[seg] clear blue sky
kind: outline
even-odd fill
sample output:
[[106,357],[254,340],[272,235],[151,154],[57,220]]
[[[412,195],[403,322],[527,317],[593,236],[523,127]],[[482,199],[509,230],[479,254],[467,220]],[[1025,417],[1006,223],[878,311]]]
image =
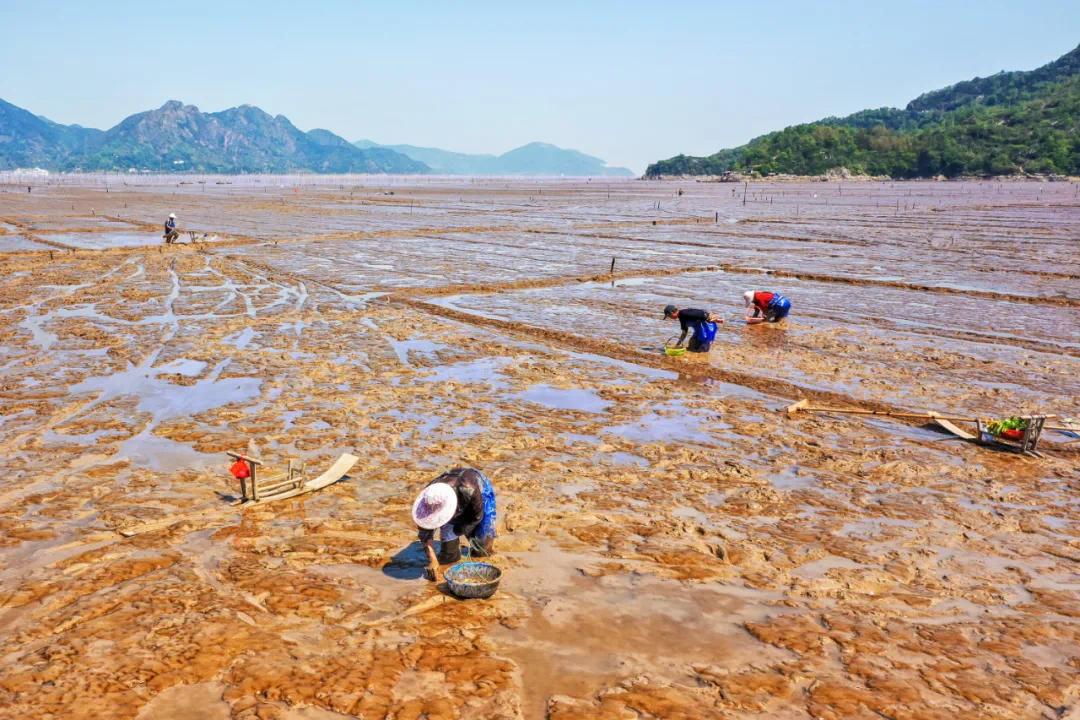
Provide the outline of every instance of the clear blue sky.
[[641,172],[648,162],[680,153],[706,154],[787,125],[884,105],[901,106],[925,90],[1004,69],[1032,69],[1080,44],[1080,3],[1076,0],[1005,0],[878,3],[862,1],[669,2],[419,2],[180,0],[169,2],[0,0],[0,97],[58,122],[108,128],[128,115],[176,98],[210,112],[245,103],[288,117],[302,129],[325,127],[347,138],[435,146],[466,152],[502,152],[536,139],[578,149]]

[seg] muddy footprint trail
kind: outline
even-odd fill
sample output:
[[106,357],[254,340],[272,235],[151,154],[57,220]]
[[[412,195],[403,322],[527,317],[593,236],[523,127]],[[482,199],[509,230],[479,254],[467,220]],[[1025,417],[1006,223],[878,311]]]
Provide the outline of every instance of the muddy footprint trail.
[[[1066,183],[762,183],[733,189],[727,183],[528,181],[353,177],[231,178],[228,184],[135,176],[119,187],[100,178],[64,176],[28,195],[0,186],[0,434],[5,481],[0,501],[0,717],[329,720],[333,718],[1036,718],[1069,716],[1080,702],[1080,447],[1059,435],[1040,459],[987,451],[917,425],[847,416],[787,417],[780,411],[795,398],[884,409],[935,409],[992,416],[1037,410],[1080,416],[1080,264],[1076,186]],[[413,496],[433,475],[457,463],[482,467],[498,488],[501,591],[488,601],[458,602],[421,578],[425,561],[408,514]],[[220,498],[236,492],[223,452],[248,446],[277,464],[293,457],[323,468],[344,451],[361,457],[348,479],[317,493],[238,511]],[[659,345],[675,331],[659,312],[669,301],[726,315],[710,356],[664,357]],[[794,314],[781,326],[745,328],[740,321],[743,290],[778,288],[793,298]],[[172,211],[201,241],[161,247],[158,221]]]

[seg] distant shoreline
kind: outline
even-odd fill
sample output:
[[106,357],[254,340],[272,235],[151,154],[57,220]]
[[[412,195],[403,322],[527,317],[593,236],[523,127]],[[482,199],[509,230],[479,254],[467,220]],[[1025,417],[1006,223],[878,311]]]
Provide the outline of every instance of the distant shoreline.
[[605,176],[515,175],[498,176],[482,175],[464,175],[357,173],[336,174],[307,172],[283,173],[140,172],[109,171],[58,172],[20,169],[16,170],[0,170],[0,186],[46,186],[99,184],[113,186],[166,185],[178,186],[197,185],[257,185],[280,186],[322,185],[348,183],[361,186],[448,184],[466,181],[481,183],[518,182],[575,183],[675,182],[738,184],[743,183],[850,183],[973,182],[1046,183],[1051,182],[1080,183],[1080,176],[1026,174],[1022,175],[937,177],[894,177],[831,173],[820,175],[802,175],[780,174],[757,177],[738,173],[718,175],[673,175]]
[[467,181],[486,182],[536,181],[557,182],[590,182],[619,183],[640,180],[641,176],[599,176],[519,175],[494,176],[484,175],[447,175],[406,173],[398,174],[376,173],[321,173],[307,172],[285,173],[222,173],[200,172],[145,172],[131,173],[122,171],[44,172],[21,170],[0,170],[0,185],[64,184],[90,180],[119,185],[162,184],[186,185],[209,184],[268,184],[278,183],[301,184],[322,184],[347,181],[357,184],[384,184],[396,182],[427,183],[442,183]]

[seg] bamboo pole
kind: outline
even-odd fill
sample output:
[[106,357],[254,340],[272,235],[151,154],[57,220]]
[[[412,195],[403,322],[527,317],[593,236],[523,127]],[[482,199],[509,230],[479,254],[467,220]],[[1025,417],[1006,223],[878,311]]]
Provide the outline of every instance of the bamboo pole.
[[269,484],[263,485],[260,489],[264,496],[268,495],[286,488],[291,489],[302,483],[302,478],[296,477],[274,481]]
[[259,465],[264,465],[264,462],[257,458],[233,451],[226,451],[226,454],[235,459],[242,460]]
[[[883,416],[918,419],[933,419],[938,418],[953,421],[978,422],[978,418],[967,416],[946,415],[931,411],[920,413],[872,410],[866,409],[811,406],[805,398],[787,407],[786,411],[790,416],[800,411],[813,412],[834,413]],[[1036,416],[1027,415],[1017,416],[1028,420]],[[1037,417],[1056,418],[1056,415],[1042,415]],[[1049,429],[1059,429],[1054,426]]]

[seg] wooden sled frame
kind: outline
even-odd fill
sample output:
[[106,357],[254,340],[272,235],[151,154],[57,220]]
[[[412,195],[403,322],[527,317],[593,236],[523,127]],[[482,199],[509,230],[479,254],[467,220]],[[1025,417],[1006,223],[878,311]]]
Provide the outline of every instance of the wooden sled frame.
[[293,497],[324,488],[341,480],[359,460],[357,456],[344,452],[326,472],[313,479],[308,479],[306,475],[306,463],[297,466],[294,461],[290,460],[286,471],[268,471],[260,474],[259,467],[265,467],[263,460],[228,450],[227,455],[236,460],[241,460],[247,463],[251,471],[250,478],[241,479],[241,499],[234,502],[233,505],[248,505]]
[[[933,411],[917,413],[869,410],[854,408],[815,407],[810,405],[809,400],[804,398],[786,407],[785,411],[790,418],[800,412],[813,412],[869,415],[913,419],[927,419],[958,438],[981,445],[1012,450],[1019,453],[1041,457],[1037,447],[1046,420],[1056,416],[1048,415],[1026,415],[1016,416],[1028,422],[1021,440],[1013,441],[993,435],[985,429],[986,421],[979,418],[962,417],[943,415]],[[974,434],[956,425],[953,421],[971,422],[976,424],[976,433]]]

